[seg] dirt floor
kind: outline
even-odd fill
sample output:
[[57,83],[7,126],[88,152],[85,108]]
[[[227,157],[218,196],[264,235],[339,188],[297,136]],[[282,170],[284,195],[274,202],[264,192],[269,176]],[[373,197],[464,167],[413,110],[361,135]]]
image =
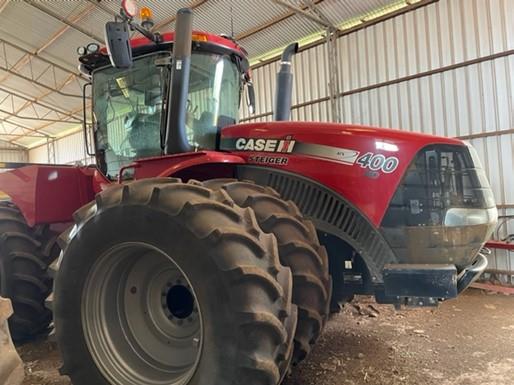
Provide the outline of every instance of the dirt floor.
[[[329,323],[321,340],[307,361],[297,367],[283,385],[359,385],[363,384],[384,385],[403,384],[414,385],[514,385],[514,297],[497,294],[489,294],[472,288],[456,300],[446,302],[436,309],[420,309],[397,312],[390,306],[375,304],[370,298],[359,298],[358,302],[346,305],[342,313],[335,315]],[[40,342],[21,346],[19,350],[26,365],[27,377],[23,385],[70,385],[69,380],[59,376],[56,368],[60,365],[59,356],[53,344],[48,342]]]

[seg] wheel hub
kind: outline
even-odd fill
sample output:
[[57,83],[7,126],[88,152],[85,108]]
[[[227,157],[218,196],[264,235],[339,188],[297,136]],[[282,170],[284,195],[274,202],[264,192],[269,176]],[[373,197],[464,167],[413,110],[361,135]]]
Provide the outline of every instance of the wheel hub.
[[194,297],[188,284],[183,284],[181,279],[177,279],[176,282],[168,282],[161,295],[161,303],[166,315],[170,321],[178,325],[182,325],[185,323],[192,323],[198,321],[198,309]]
[[201,353],[203,329],[199,309],[194,290],[186,276],[170,256],[148,245],[140,243],[131,243],[117,246],[100,257],[89,276],[84,291],[82,311],[83,326],[88,346],[97,365],[107,379],[113,384],[129,384],[140,385],[153,384],[180,385],[187,384],[195,370]]

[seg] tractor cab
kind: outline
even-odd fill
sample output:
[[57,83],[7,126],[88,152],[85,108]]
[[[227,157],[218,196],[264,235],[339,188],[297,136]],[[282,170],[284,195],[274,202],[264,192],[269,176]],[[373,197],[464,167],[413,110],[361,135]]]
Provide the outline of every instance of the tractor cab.
[[[190,62],[188,72],[184,67],[184,58],[179,59],[174,49],[177,33],[154,34],[146,30],[151,35],[127,40],[130,46],[130,58],[120,65],[113,53],[120,49],[113,46],[101,49],[95,45],[82,48],[80,58],[81,70],[91,78],[92,113],[95,155],[102,172],[112,179],[117,177],[121,168],[138,159],[182,152],[218,149],[220,128],[238,123],[240,102],[245,85],[251,87],[246,51],[230,38],[194,31],[188,36],[179,38],[190,41],[191,51],[185,59]],[[173,74],[182,70],[178,77]]]

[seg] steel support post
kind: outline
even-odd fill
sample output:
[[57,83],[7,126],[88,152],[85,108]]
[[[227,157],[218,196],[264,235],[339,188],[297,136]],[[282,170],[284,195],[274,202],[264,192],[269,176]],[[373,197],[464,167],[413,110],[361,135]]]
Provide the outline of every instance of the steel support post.
[[328,59],[329,81],[329,96],[331,105],[332,121],[338,123],[342,121],[341,107],[339,102],[340,88],[339,63],[339,58],[337,44],[337,30],[330,28],[326,30],[326,39]]

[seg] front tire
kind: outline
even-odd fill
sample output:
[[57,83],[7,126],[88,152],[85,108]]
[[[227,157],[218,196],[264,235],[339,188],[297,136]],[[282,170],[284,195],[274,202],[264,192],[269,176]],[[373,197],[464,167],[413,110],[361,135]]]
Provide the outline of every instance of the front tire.
[[145,180],[113,187],[99,194],[95,201],[75,213],[76,224],[63,238],[65,246],[55,284],[54,301],[56,333],[64,364],[62,372],[70,376],[74,385],[106,384],[125,385],[234,385],[276,385],[282,380],[290,362],[296,314],[291,302],[292,279],[290,270],[280,265],[275,238],[262,232],[257,225],[252,209],[239,209],[225,193],[212,191],[195,182],[186,184],[168,178]]

